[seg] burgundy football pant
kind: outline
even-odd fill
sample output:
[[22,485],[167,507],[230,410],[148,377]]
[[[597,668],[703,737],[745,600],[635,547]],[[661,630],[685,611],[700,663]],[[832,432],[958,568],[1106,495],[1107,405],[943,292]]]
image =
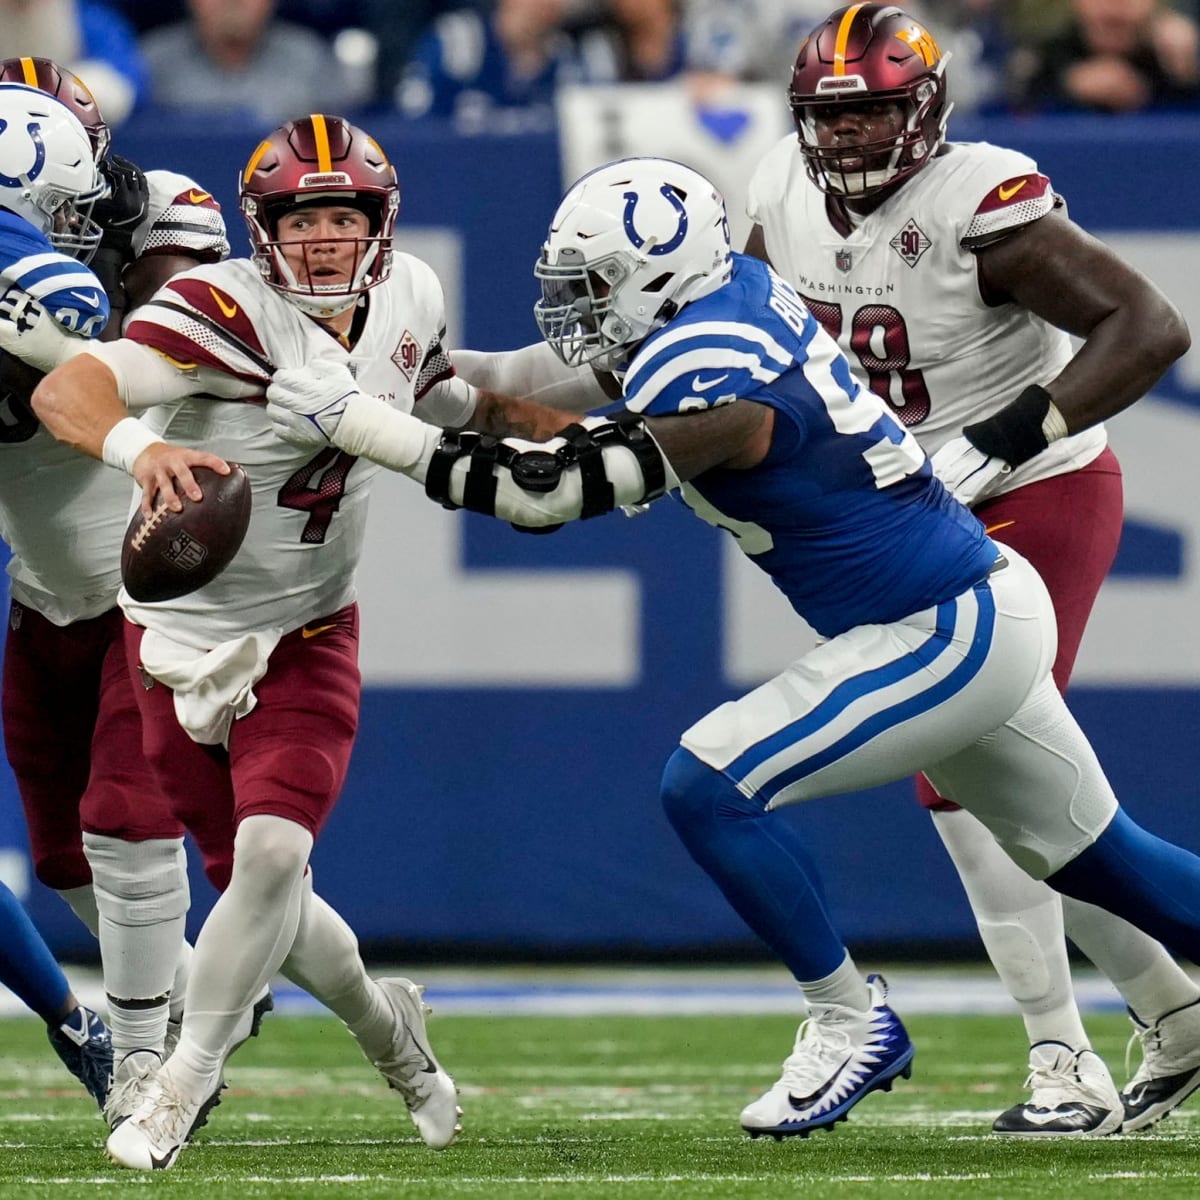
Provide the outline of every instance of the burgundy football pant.
[[183,828],[170,812],[143,757],[141,723],[135,695],[129,685],[122,635],[124,620],[119,609],[60,628],[33,610],[14,601],[10,607],[1,692],[5,750],[18,785],[28,827],[32,861],[37,878],[47,886],[60,891],[90,884],[91,872],[83,852],[81,830],[131,841],[182,837]]
[[[995,541],[1012,547],[1033,565],[1047,586],[1057,618],[1058,649],[1052,675],[1061,694],[1066,692],[1088,617],[1117,552],[1123,516],[1123,494],[1120,464],[1108,447],[1093,462],[1079,470],[1038,481],[977,506],[973,511]],[[960,806],[940,798],[922,774],[916,778],[917,798],[923,807],[947,812]]]
[[232,867],[232,841],[238,823],[248,816],[269,814],[291,820],[307,828],[315,838],[341,791],[357,729],[361,680],[357,662],[359,626],[357,604],[318,619],[282,637],[270,658],[267,671],[253,689],[259,702],[250,714],[233,722],[228,748],[196,744],[177,722],[171,690],[156,681],[147,689],[139,669],[142,628],[125,622],[126,651],[141,714],[145,756],[168,798],[172,811],[202,846],[229,845],[229,856],[206,855],[205,872],[219,891],[227,887]]

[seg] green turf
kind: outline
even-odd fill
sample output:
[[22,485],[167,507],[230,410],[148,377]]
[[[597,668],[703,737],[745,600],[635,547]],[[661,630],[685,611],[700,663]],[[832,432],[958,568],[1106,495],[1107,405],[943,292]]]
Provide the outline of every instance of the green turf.
[[[141,1175],[120,1170],[103,1158],[101,1122],[85,1096],[65,1079],[36,1022],[0,1021],[0,1197],[145,1197],[148,1192],[207,1200],[459,1197],[535,1200],[553,1197],[871,1198],[1092,1200],[1108,1196],[1194,1199],[1200,1195],[1200,1122],[1185,1111],[1146,1134],[1092,1141],[1014,1142],[987,1137],[991,1116],[1019,1097],[1024,1070],[1017,1021],[991,1017],[913,1018],[908,1023],[918,1047],[914,1079],[866,1100],[834,1133],[784,1141],[748,1140],[736,1125],[740,1107],[773,1080],[795,1029],[785,1017],[521,1018],[441,1017],[430,1023],[436,1047],[461,1084],[466,1130],[457,1145],[438,1155],[420,1146],[398,1096],[388,1093],[337,1022],[318,1018],[270,1018],[263,1037],[242,1050],[229,1069],[231,1089],[211,1122],[170,1172]],[[1128,1025],[1115,1015],[1089,1021],[1098,1049],[1119,1073]]]

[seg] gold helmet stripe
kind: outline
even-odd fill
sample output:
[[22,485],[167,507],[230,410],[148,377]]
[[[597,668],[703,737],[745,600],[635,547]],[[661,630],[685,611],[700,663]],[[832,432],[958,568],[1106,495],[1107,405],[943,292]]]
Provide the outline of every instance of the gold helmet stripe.
[[257,168],[261,160],[270,147],[271,143],[270,139],[266,139],[261,142],[252,155],[245,170],[243,182],[248,185],[253,174]]
[[858,12],[864,7],[864,2],[852,6],[846,10],[839,25],[835,40],[833,67],[833,75],[842,76],[846,74],[845,61],[845,55],[854,20]]
[[310,114],[310,120],[313,128],[319,173],[326,174],[333,172],[332,159],[328,132],[324,116],[320,114]]
[[21,57],[20,62],[25,84],[32,87],[39,87],[36,68],[33,59],[29,57]]

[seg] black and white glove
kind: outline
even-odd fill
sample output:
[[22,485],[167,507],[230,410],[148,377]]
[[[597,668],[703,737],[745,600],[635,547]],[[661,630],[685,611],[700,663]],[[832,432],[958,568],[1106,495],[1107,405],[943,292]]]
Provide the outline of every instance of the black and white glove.
[[87,349],[89,339],[68,330],[36,300],[21,288],[9,287],[0,297],[0,349],[42,372],[49,372],[66,360]]
[[985,454],[974,446],[965,436],[959,436],[946,443],[932,456],[931,465],[934,474],[958,501],[969,507],[991,496],[1013,468],[1003,459]]
[[113,308],[125,309],[126,301],[122,280],[124,270],[134,259],[133,239],[135,232],[145,219],[149,208],[149,187],[144,173],[135,163],[119,155],[111,155],[99,163],[99,171],[109,185],[109,194],[96,202],[92,214],[102,231],[101,241],[89,264],[100,280]]

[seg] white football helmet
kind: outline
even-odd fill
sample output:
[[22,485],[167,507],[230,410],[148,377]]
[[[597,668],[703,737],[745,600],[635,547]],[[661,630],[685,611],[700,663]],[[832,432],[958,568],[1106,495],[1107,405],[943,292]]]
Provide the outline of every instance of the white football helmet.
[[90,216],[93,204],[108,190],[97,169],[89,137],[77,117],[64,103],[38,89],[21,84],[4,83],[0,85],[0,206],[32,223],[58,249],[86,262],[98,246],[102,231]]
[[554,217],[534,275],[541,281],[542,297],[533,310],[542,335],[565,363],[619,371],[625,369],[631,349],[675,316],[685,304],[717,289],[730,279],[732,262],[728,222],[723,198],[711,182],[692,169],[677,162],[655,158],[631,158],[610,163],[583,176],[566,194]]

